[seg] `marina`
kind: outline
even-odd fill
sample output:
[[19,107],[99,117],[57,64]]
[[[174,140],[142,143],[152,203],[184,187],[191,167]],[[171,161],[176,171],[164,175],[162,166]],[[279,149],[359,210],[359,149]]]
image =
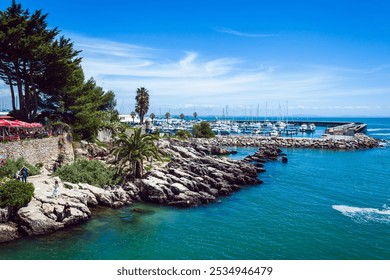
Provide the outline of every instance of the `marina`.
[[[272,120],[255,121],[227,119],[221,120],[216,117],[213,119],[205,117],[205,119],[193,120],[188,120],[177,118],[162,119],[164,118],[154,119],[146,118],[146,124],[147,130],[151,133],[159,133],[162,135],[173,135],[180,130],[185,130],[191,132],[194,125],[206,120],[215,134],[223,136],[228,135],[249,135],[258,136],[281,137],[319,137],[323,135],[334,135],[353,136],[357,133],[364,133],[368,127],[365,123],[357,122],[339,121],[317,120],[290,120],[292,121]],[[139,121],[131,121],[131,119],[123,117],[123,121],[132,126],[138,125]]]

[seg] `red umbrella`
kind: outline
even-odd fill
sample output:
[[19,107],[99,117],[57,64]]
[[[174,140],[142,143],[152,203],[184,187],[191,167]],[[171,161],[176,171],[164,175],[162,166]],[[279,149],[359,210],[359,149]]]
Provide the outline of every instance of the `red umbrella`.
[[31,127],[42,127],[42,124],[38,123],[34,122],[36,123],[30,123]]
[[13,120],[15,121],[9,121],[10,124],[11,122],[11,126],[15,126],[20,127],[22,126],[23,122],[18,120]]
[[0,119],[0,126],[5,126],[9,127],[14,126],[16,125],[12,122],[14,121],[4,120],[6,119]]

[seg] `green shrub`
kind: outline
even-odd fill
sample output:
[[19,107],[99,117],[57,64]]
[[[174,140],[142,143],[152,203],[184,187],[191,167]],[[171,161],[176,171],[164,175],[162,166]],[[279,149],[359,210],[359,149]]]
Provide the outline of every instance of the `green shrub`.
[[62,179],[60,180],[74,183],[87,183],[94,186],[102,187],[105,185],[110,185],[118,182],[114,179],[115,173],[115,169],[108,167],[103,163],[97,160],[93,160],[79,159],[71,164],[60,167],[54,174],[58,176]]
[[187,139],[192,137],[191,133],[189,131],[185,130],[178,130],[175,135],[177,137],[180,139]]
[[11,159],[7,159],[7,161],[5,165],[0,167],[0,178],[8,177],[9,178],[15,178],[16,171],[20,171],[24,164],[29,170],[28,172],[29,176],[36,175],[40,174],[40,170],[37,166],[33,166],[25,161],[25,159],[21,158],[20,158],[15,161]]
[[207,122],[203,121],[199,124],[195,124],[193,127],[192,133],[194,137],[199,138],[210,138],[215,137],[215,134],[212,130],[209,123]]
[[11,179],[1,183],[0,188],[0,207],[10,207],[16,209],[26,206],[31,200],[34,192],[34,188],[32,183],[24,183],[18,180]]

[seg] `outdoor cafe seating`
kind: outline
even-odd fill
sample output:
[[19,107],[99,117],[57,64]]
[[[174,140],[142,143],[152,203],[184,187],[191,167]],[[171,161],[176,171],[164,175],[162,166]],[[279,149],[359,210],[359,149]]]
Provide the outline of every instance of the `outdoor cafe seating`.
[[18,120],[12,120],[11,121],[12,117],[6,116],[0,116],[0,141],[14,141],[26,138],[33,138],[37,137],[42,129],[42,124],[38,123],[29,123]]

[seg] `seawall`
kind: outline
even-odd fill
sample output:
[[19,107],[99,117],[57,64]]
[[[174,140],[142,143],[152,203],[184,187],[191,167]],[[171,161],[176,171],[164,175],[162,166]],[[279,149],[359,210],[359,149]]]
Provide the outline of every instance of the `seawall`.
[[333,137],[333,136],[318,138],[301,138],[279,137],[262,137],[234,136],[222,136],[210,139],[197,139],[201,142],[206,142],[209,144],[214,144],[224,146],[249,147],[276,146],[280,148],[312,148],[323,149],[346,150],[351,150],[364,149],[378,147],[381,145],[381,141],[367,136],[363,134],[356,134],[355,137]]

